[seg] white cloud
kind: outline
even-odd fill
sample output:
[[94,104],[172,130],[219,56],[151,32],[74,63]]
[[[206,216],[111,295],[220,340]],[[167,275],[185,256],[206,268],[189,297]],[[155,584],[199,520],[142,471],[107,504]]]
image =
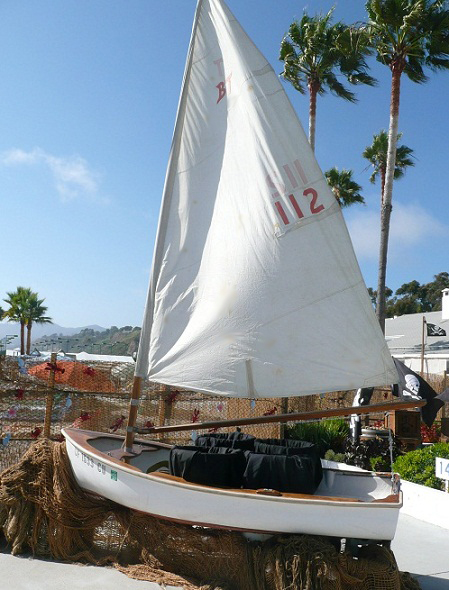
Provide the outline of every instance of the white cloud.
[[[393,205],[389,242],[389,260],[401,257],[418,247],[424,247],[428,240],[447,235],[449,229],[435,217],[430,214],[426,209],[415,203],[405,204],[398,203]],[[361,260],[373,261],[378,259],[380,228],[380,212],[368,209],[348,211],[346,215],[348,226],[357,256]]]
[[67,201],[81,197],[87,197],[105,201],[105,199],[99,197],[100,175],[91,169],[85,159],[79,156],[61,157],[50,154],[39,148],[35,148],[31,151],[27,152],[23,150],[15,148],[1,154],[0,161],[3,165],[9,166],[28,165],[41,165],[47,167],[52,176],[55,187],[62,201]]

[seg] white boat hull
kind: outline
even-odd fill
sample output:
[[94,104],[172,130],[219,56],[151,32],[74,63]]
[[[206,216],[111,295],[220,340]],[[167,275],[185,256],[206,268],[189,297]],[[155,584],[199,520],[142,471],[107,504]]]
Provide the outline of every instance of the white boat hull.
[[[74,475],[80,487],[135,510],[168,520],[215,528],[222,528],[261,533],[284,533],[322,535],[335,537],[379,540],[386,541],[393,539],[402,502],[401,493],[391,495],[391,484],[387,477],[368,472],[361,473],[324,469],[323,481],[316,493],[317,497],[298,494],[266,495],[257,493],[253,490],[231,490],[195,484],[168,475],[142,472],[143,460],[138,458],[129,465],[108,455],[107,445],[118,450],[123,438],[100,433],[68,429],[63,431],[66,441],[67,450]],[[155,465],[168,455],[168,445],[155,444],[151,460]],[[332,490],[332,496],[322,494]]]

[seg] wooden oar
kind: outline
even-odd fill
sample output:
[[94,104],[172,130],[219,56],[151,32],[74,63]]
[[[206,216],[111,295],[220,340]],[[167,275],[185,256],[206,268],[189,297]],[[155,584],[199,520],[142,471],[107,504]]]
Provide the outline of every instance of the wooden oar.
[[420,408],[426,404],[425,400],[418,401],[396,402],[377,404],[365,406],[355,406],[344,408],[338,408],[325,410],[264,416],[221,421],[197,422],[184,424],[165,426],[157,426],[146,428],[135,428],[134,432],[142,434],[191,430],[198,430],[236,426],[296,421],[305,421],[338,416],[346,416],[354,414],[363,414],[380,412],[401,409]]

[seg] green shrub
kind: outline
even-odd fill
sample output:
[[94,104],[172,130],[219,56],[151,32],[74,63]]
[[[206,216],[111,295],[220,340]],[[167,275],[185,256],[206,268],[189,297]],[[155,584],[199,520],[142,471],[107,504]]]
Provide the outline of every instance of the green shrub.
[[435,476],[435,457],[449,458],[449,443],[437,443],[427,447],[410,452],[398,458],[394,464],[394,470],[405,480],[440,490],[444,490],[444,480],[440,479]]
[[337,453],[331,449],[330,449],[324,454],[324,459],[331,461],[340,462],[344,463],[345,461],[345,454],[343,453]]
[[325,453],[330,449],[337,453],[344,452],[345,442],[349,435],[349,423],[342,419],[332,419],[313,422],[300,422],[291,426],[287,427],[286,432],[287,438],[307,441],[316,444],[319,450],[321,457],[324,457]]

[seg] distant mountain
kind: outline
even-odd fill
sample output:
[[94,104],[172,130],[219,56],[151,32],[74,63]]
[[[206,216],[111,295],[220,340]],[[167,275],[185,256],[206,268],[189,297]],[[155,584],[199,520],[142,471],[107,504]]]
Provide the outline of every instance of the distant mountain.
[[[85,329],[91,329],[97,332],[102,332],[106,331],[106,328],[96,325],[92,325],[72,328],[68,327],[64,327],[57,324],[34,324],[32,328],[32,339],[33,341],[40,338],[57,334],[59,336],[71,336],[80,332]],[[11,322],[0,322],[0,339],[4,338],[8,335],[20,335],[20,324]],[[11,349],[20,346],[20,338],[18,337],[8,343],[7,349]]]

